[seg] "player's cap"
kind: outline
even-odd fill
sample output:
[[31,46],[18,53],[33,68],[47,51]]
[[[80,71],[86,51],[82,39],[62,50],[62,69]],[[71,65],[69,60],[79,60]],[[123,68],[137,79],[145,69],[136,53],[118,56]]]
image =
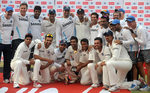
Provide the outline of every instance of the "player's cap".
[[101,14],[103,13],[108,14],[110,14],[109,10],[103,10],[102,9]]
[[120,20],[116,19],[115,19],[111,22],[111,26],[112,25],[120,24]]
[[113,32],[110,30],[109,29],[108,32],[106,32],[102,35],[107,36],[113,36]]
[[125,10],[122,8],[118,9],[119,12],[121,12],[125,13]]
[[66,41],[65,40],[61,40],[59,44],[66,44]]
[[126,19],[126,21],[133,22],[131,21],[135,21],[135,17],[131,15],[129,15]]
[[70,11],[70,7],[68,6],[64,6],[63,9],[65,11]]
[[85,13],[83,9],[81,8],[80,7],[77,11],[77,14],[84,14]]
[[54,9],[50,9],[49,12],[49,14],[56,14],[56,11]]
[[13,11],[13,7],[11,6],[7,6],[6,9],[7,13],[9,11]]

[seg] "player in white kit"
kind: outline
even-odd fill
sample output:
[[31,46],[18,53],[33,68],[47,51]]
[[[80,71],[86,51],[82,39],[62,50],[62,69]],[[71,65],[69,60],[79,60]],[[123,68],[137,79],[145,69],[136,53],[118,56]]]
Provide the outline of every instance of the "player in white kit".
[[41,14],[41,10],[42,10],[40,6],[35,6],[34,9],[34,15],[31,15],[29,18],[29,31],[33,36],[33,40],[39,39],[40,41],[41,39],[41,35],[42,31],[41,26],[43,19],[40,15]]
[[[13,8],[11,6],[7,6],[5,10],[5,14],[0,15],[0,53],[3,53],[4,59],[3,75],[4,84],[5,83],[9,83],[10,74],[11,68],[10,69],[11,55],[11,35],[13,28],[13,20],[12,16],[13,12]],[[1,60],[1,56],[0,54],[0,58]]]
[[42,32],[44,32],[44,35],[48,34],[48,33],[53,35],[53,42],[52,43],[55,48],[56,46],[56,31],[57,23],[57,19],[55,18],[56,16],[56,11],[54,9],[50,9],[48,13],[49,18],[48,19],[43,21],[42,26]]
[[68,74],[71,78],[72,76],[72,80],[69,82],[66,83],[74,83],[78,78],[78,76],[71,70],[73,70],[72,67],[76,67],[79,63],[80,51],[81,49],[79,45],[78,46],[78,41],[77,37],[73,36],[72,36],[70,40],[71,46],[69,46],[65,56],[66,61],[65,65],[66,69],[66,76]]
[[[36,64],[33,59],[28,60],[29,58],[31,48],[33,47],[36,42],[31,42],[32,40],[32,35],[30,34],[26,34],[25,37],[25,41],[20,44],[19,45],[16,52],[15,51],[15,55],[11,62],[11,67],[14,72],[13,78],[12,76],[14,82],[13,86],[14,88],[18,88],[20,87],[19,84],[26,85],[30,83],[30,76],[28,72],[27,73],[27,69],[26,65],[28,64],[33,65],[34,63],[36,67]],[[37,87],[38,87],[40,86],[34,85],[32,86]],[[36,69],[35,71],[37,71]]]
[[118,10],[121,14],[120,21],[120,25],[123,27],[127,26],[127,23],[125,17],[125,10],[122,8],[118,9]]
[[107,45],[105,44],[107,43],[104,36],[103,35],[106,31],[107,33],[109,29],[110,31],[109,24],[109,17],[105,16],[102,16],[100,22],[100,28],[98,32],[98,36],[96,36],[102,38],[103,42],[103,45]]
[[[41,47],[39,49],[38,47],[38,43],[35,47],[34,54],[35,64],[36,62],[41,64],[37,66],[39,66],[36,70],[38,70],[38,72],[34,74],[38,75],[38,76],[35,76],[33,73],[33,80],[36,81],[40,82],[41,83],[50,83],[51,81],[49,66],[53,63],[55,59],[54,54],[54,49],[52,45],[52,42],[53,38],[52,34],[48,34],[44,36],[46,37],[45,38],[44,42],[41,43]],[[46,66],[42,67],[41,66],[41,65],[45,65]],[[40,77],[37,77],[39,76],[39,71],[40,71]],[[41,71],[40,68],[39,68],[40,66],[41,68]]]
[[68,6],[64,6],[63,11],[63,16],[58,22],[58,24],[56,30],[56,46],[58,46],[60,41],[60,40],[64,40],[67,41],[67,46],[71,45],[70,44],[70,39],[71,37],[76,35],[75,26],[75,19],[71,16],[70,15],[70,7]]
[[27,3],[21,3],[20,6],[19,10],[20,8],[20,13],[17,13],[13,14],[14,24],[13,32],[12,45],[12,59],[15,53],[15,51],[20,43],[24,41],[25,34],[27,34],[29,29],[29,16],[26,14],[28,7]]
[[90,34],[90,21],[89,20],[87,21],[85,20],[86,16],[85,18],[85,13],[83,9],[81,9],[81,8],[77,10],[77,14],[78,18],[77,18],[75,23],[76,31],[76,37],[77,37],[79,42],[78,42],[80,46],[80,40],[84,38],[88,38],[86,39],[90,40],[90,36],[89,38]]
[[92,84],[91,87],[97,87],[99,86],[99,82],[100,83],[103,81],[99,79],[102,79],[101,75],[102,73],[102,69],[100,65],[100,63],[104,61],[109,59],[111,55],[108,48],[104,46],[102,42],[103,42],[102,39],[103,38],[98,37],[94,39],[94,49],[91,49],[90,53],[89,51],[89,56],[88,60],[92,61],[92,63],[89,63],[87,66],[88,69],[84,72],[85,76],[85,78],[82,82],[82,83],[87,84]]
[[105,33],[104,34],[104,35],[108,43],[109,48],[111,52],[112,56],[109,60],[103,63],[104,67],[105,66],[107,67],[103,68],[103,74],[104,72],[103,76],[104,74],[103,78],[104,76],[103,84],[109,86],[109,91],[115,91],[119,89],[123,83],[125,79],[126,75],[128,72],[132,67],[132,62],[127,52],[127,51],[123,45],[116,44],[113,39],[114,39],[113,34],[114,33],[110,31]]
[[91,18],[90,31],[90,45],[94,45],[94,40],[98,35],[100,27],[100,25],[98,23],[99,15],[95,12],[91,14]]

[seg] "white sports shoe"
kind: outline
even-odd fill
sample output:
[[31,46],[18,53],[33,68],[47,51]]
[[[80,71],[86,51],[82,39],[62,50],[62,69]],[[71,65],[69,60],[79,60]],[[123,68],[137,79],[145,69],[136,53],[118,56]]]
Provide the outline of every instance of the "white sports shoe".
[[98,84],[92,84],[91,87],[96,88],[100,85]]
[[135,84],[132,84],[130,88],[127,90],[133,91],[137,90],[141,87]]
[[147,85],[144,86],[138,90],[142,91],[150,91],[150,87]]
[[34,81],[33,87],[38,88],[42,87],[42,85],[35,82]]
[[111,93],[112,92],[117,90],[121,87],[115,85],[115,86],[112,87],[108,89]]
[[20,88],[19,84],[18,83],[14,83],[13,86],[15,88]]
[[9,79],[6,79],[2,82],[6,83],[9,83]]

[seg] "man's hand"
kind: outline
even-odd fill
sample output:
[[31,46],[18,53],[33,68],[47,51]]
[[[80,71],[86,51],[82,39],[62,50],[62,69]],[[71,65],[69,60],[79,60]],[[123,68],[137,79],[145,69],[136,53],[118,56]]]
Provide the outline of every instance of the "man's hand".
[[102,66],[106,65],[105,61],[103,61],[103,63],[102,61],[100,65]]
[[114,42],[118,44],[122,44],[123,43],[119,40],[115,40]]
[[75,15],[72,13],[70,13],[70,17],[71,16],[74,18]]
[[131,34],[133,38],[137,37],[136,34],[133,33]]
[[50,64],[54,63],[54,60],[50,60],[50,58],[47,62]]
[[34,65],[35,63],[34,59],[31,59],[29,60],[31,65]]
[[84,17],[85,22],[88,22],[89,21],[88,17]]
[[64,72],[65,71],[65,67],[63,65],[59,68],[59,72]]
[[41,47],[41,43],[38,43],[38,47],[36,48],[40,49]]
[[67,65],[67,66],[71,66],[71,62],[68,60],[66,61]]

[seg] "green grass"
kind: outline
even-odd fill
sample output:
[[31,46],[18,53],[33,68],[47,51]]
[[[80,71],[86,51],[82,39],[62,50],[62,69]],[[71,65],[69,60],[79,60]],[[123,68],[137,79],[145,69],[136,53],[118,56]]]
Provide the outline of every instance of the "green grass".
[[150,91],[142,92],[144,91],[131,91],[131,93],[150,93]]

